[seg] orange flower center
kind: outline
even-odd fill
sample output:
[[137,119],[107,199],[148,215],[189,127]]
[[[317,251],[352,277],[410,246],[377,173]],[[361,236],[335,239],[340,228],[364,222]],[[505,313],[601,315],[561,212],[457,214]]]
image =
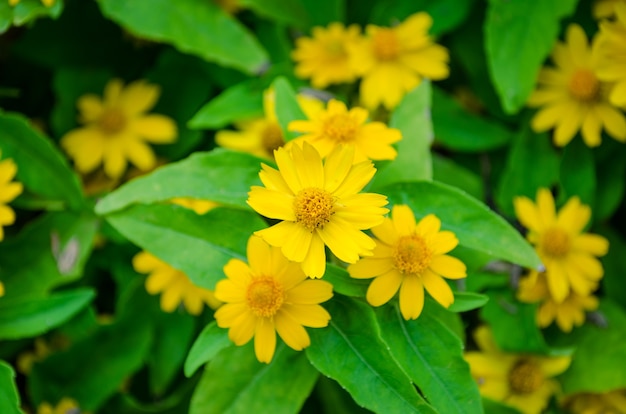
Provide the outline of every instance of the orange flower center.
[[432,257],[432,251],[428,246],[423,238],[417,235],[401,236],[394,249],[393,258],[396,269],[403,274],[417,274],[421,273],[429,267]]
[[546,230],[542,237],[542,247],[544,252],[549,256],[557,258],[565,256],[569,252],[571,243],[570,236],[562,229],[555,227],[553,227]]
[[372,39],[373,45],[374,53],[378,60],[385,61],[393,60],[397,58],[400,52],[400,46],[396,34],[393,29],[386,28],[382,28],[377,30]]
[[596,101],[600,92],[600,83],[599,81],[592,71],[585,69],[580,69],[575,72],[571,78],[569,84],[569,91],[571,96],[581,101]]
[[121,131],[126,125],[126,118],[124,114],[119,110],[115,109],[108,109],[103,113],[98,121],[98,125],[101,131],[102,131],[107,135],[112,135],[117,133]]
[[508,379],[511,390],[516,394],[528,394],[533,392],[540,388],[544,381],[544,376],[540,368],[534,363],[528,360],[522,359],[516,363],[508,373]]
[[359,124],[351,117],[347,114],[338,114],[332,116],[324,123],[323,130],[324,134],[333,140],[339,143],[343,143],[355,140],[359,127]]
[[311,187],[299,191],[294,200],[294,209],[296,217],[296,221],[304,226],[311,232],[318,228],[322,228],[325,224],[329,222],[331,217],[334,212],[334,204],[332,195],[328,191]]
[[246,300],[249,307],[255,316],[268,318],[274,316],[284,302],[284,290],[282,285],[272,277],[266,276],[254,278],[248,287],[246,294]]
[[261,137],[261,141],[262,145],[267,152],[271,155],[275,149],[277,149],[285,144],[282,131],[279,125],[274,123],[271,123],[266,126],[262,132]]

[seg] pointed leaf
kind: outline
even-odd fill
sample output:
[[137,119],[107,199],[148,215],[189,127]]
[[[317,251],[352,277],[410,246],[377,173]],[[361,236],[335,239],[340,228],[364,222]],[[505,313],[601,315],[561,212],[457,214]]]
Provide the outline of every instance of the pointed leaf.
[[15,373],[11,365],[1,360],[0,361],[0,411],[4,414],[18,414],[22,413],[20,406],[20,400],[18,391],[15,382]]
[[186,376],[191,377],[199,367],[210,361],[221,351],[225,348],[233,345],[228,336],[228,330],[217,327],[217,322],[213,321],[204,328],[193,344],[191,349],[185,361],[184,370]]
[[287,127],[290,122],[296,120],[304,120],[308,119],[302,110],[297,100],[297,95],[289,82],[286,78],[281,76],[276,79],[272,85],[275,92],[275,97],[276,101],[275,105],[278,121],[283,131],[283,135],[288,141],[299,135],[297,132],[292,132],[288,131]]
[[488,296],[476,293],[470,292],[466,292],[454,291],[454,303],[447,309],[451,312],[464,312],[480,308],[488,302],[489,298]]

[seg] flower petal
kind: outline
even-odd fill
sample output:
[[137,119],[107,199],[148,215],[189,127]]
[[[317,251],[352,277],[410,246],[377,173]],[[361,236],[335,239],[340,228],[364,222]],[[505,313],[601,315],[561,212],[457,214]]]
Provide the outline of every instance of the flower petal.
[[421,280],[418,276],[412,275],[408,275],[403,278],[400,288],[400,293],[399,298],[401,314],[405,320],[413,320],[418,318],[423,310],[424,302],[424,288]]
[[271,321],[265,318],[258,318],[255,329],[254,347],[256,356],[259,361],[265,363],[270,363],[274,355],[276,344],[276,333],[274,325]]
[[374,279],[367,290],[366,299],[371,306],[380,306],[388,302],[397,292],[403,280],[403,276],[396,270],[392,270],[387,273]]

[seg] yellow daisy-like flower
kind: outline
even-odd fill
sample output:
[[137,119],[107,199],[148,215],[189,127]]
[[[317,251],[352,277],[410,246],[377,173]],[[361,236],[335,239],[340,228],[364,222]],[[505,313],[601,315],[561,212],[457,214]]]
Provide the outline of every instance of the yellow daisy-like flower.
[[327,326],[331,316],[319,303],[329,300],[332,296],[332,285],[326,281],[308,279],[298,264],[286,259],[279,248],[269,246],[259,237],[252,235],[248,241],[247,250],[248,264],[238,259],[231,259],[223,268],[227,279],[218,282],[216,289],[216,297],[225,303],[214,313],[218,326],[229,329],[229,338],[238,346],[246,344],[254,337],[255,354],[259,362],[270,363],[276,350],[276,332],[288,346],[299,351],[310,345],[310,338],[304,327],[322,328]]
[[13,160],[9,159],[0,160],[0,241],[4,240],[4,235],[3,226],[12,225],[15,221],[15,212],[7,204],[16,198],[20,194],[23,192],[23,187],[22,183],[12,181],[17,172],[17,166]]
[[310,78],[313,87],[321,89],[325,88],[329,85],[356,81],[355,69],[351,66],[349,58],[349,50],[360,38],[360,28],[356,25],[351,25],[346,29],[342,23],[332,22],[327,28],[317,27],[312,28],[312,38],[302,36],[296,40],[296,47],[291,55],[296,63],[295,74],[301,78]]
[[552,378],[562,373],[569,367],[571,360],[570,356],[554,357],[548,357],[536,355],[505,353],[498,349],[489,328],[481,325],[474,333],[474,339],[480,350],[465,353],[464,358],[469,363],[471,374],[476,381],[482,396],[495,400],[516,408],[524,414],[539,414],[546,406],[550,397],[559,390],[559,383]]
[[288,127],[290,131],[302,132],[306,134],[291,142],[306,141],[313,145],[323,158],[327,156],[336,146],[346,144],[355,146],[355,164],[369,159],[374,160],[393,160],[397,155],[397,151],[390,145],[402,139],[401,132],[394,128],[388,128],[383,122],[374,122],[366,123],[369,112],[365,109],[356,107],[349,110],[343,102],[334,99],[329,101],[327,110],[321,111],[309,120],[300,120],[292,121]]
[[579,130],[585,143],[590,148],[601,144],[601,133],[603,129],[613,138],[622,142],[626,141],[626,119],[621,111],[610,104],[608,98],[610,85],[598,79],[598,71],[601,66],[599,43],[596,37],[590,46],[582,28],[574,23],[567,27],[565,43],[558,42],[553,51],[551,57],[557,68],[542,68],[538,77],[539,88],[533,92],[528,101],[529,106],[541,108],[532,119],[530,127],[538,133],[554,128],[554,143],[558,146],[564,146],[572,140]]
[[620,4],[626,4],[626,0],[596,0],[593,5],[593,14],[596,19],[604,19],[613,17],[616,13],[616,7]]
[[215,201],[194,199],[192,198],[181,197],[170,200],[173,203],[194,211],[197,215],[202,215],[215,208],[219,206],[219,203],[213,202]]
[[626,1],[615,5],[615,10],[617,14],[617,18],[615,22],[605,21],[600,24],[601,32],[600,39],[601,61],[602,63],[598,70],[598,76],[602,81],[616,82],[608,97],[612,104],[622,107],[626,106]]
[[172,143],[176,140],[177,130],[175,122],[167,116],[152,114],[146,114],[157,102],[161,89],[144,81],[137,81],[130,84],[125,88],[120,80],[114,79],[107,84],[104,91],[104,99],[92,94],[82,96],[77,103],[80,113],[80,122],[86,126],[71,131],[61,138],[60,144],[74,162],[77,170],[82,173],[91,172],[103,164],[105,174],[114,179],[121,177],[125,170],[129,161],[140,170],[146,171],[156,167],[157,160],[152,149],[147,143],[162,144]]
[[595,234],[583,233],[584,228],[590,220],[591,212],[589,206],[581,204],[579,197],[573,197],[556,213],[554,199],[549,189],[540,189],[537,194],[537,205],[525,197],[517,197],[513,200],[517,218],[528,230],[527,239],[535,246],[536,250],[546,269],[547,284],[551,295],[556,303],[562,303],[570,293],[570,289],[579,295],[584,296],[589,295],[603,275],[604,271],[600,261],[595,257],[604,255],[608,252],[609,242],[603,237]]
[[376,170],[370,160],[353,165],[354,151],[353,146],[341,146],[332,151],[323,163],[319,153],[306,142],[301,147],[297,144],[290,146],[290,151],[281,148],[274,152],[278,170],[263,164],[259,176],[265,187],[252,186],[247,203],[256,211],[266,217],[282,221],[278,224],[255,233],[261,237],[272,246],[281,247],[283,254],[290,260],[300,263],[306,275],[317,278],[322,277],[326,267],[325,244],[341,261],[354,264],[361,256],[371,255],[376,243],[362,231],[380,224],[389,210],[383,207],[387,204],[386,196],[370,193],[359,193],[372,178]]
[[214,309],[221,305],[211,290],[194,285],[187,275],[159,259],[146,251],[143,251],[134,256],[132,263],[135,270],[140,273],[149,274],[145,282],[145,286],[148,293],[153,294],[162,293],[160,300],[161,308],[164,312],[173,312],[182,302],[189,313],[193,315],[198,315],[202,312],[204,304]]
[[[540,302],[536,317],[537,323],[539,327],[545,328],[555,321],[560,329],[565,332],[570,332],[574,326],[581,326],[585,320],[585,312],[597,309],[599,304],[598,299],[592,295],[583,296],[571,291],[567,297],[561,303],[557,303],[552,297],[549,292],[547,279],[545,272],[541,272],[531,271],[529,275],[521,280],[518,288],[517,297],[521,302],[532,303]],[[595,282],[591,289],[595,289]]]
[[[41,0],[42,4],[47,7],[52,7],[55,3],[56,0]],[[9,0],[9,4],[10,6],[14,6],[18,4],[22,0]]]
[[578,393],[568,397],[563,400],[562,405],[570,414],[622,414],[626,413],[626,390],[619,389],[605,393]]
[[441,221],[432,213],[416,223],[414,214],[407,205],[395,205],[390,218],[386,218],[383,223],[371,229],[376,238],[376,245],[372,257],[367,257],[348,267],[349,275],[354,278],[374,278],[367,291],[366,299],[373,306],[380,306],[386,303],[399,291],[400,310],[406,320],[418,318],[422,311],[424,303],[424,287],[431,296],[444,307],[448,307],[455,301],[452,291],[443,278],[458,279],[466,277],[466,266],[460,260],[446,254],[458,246],[458,240],[451,231],[440,231]]
[[37,414],[61,414],[78,413],[89,414],[85,411],[81,411],[79,406],[77,402],[71,398],[63,397],[54,408],[50,403],[46,402],[41,403],[38,407]]
[[381,103],[388,109],[394,108],[401,100],[405,94],[420,84],[423,78],[428,78],[436,80],[447,78],[449,74],[448,62],[449,56],[446,48],[433,42],[432,38],[428,35],[428,31],[432,25],[432,19],[425,11],[409,16],[404,22],[393,28],[387,28],[371,25],[367,26],[368,37],[358,42],[356,46],[352,47],[350,55],[352,66],[363,79],[360,88],[361,99],[364,105],[369,108],[375,108]]

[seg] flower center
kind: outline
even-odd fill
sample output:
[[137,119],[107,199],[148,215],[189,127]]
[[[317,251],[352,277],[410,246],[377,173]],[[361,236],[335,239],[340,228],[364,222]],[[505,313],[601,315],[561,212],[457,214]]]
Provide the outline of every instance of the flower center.
[[283,286],[272,277],[266,276],[254,278],[248,287],[246,294],[246,299],[249,307],[255,316],[268,318],[274,316],[284,302],[284,293]]
[[517,394],[528,394],[538,390],[543,383],[544,379],[543,374],[537,365],[527,360],[521,360],[515,364],[509,372],[508,377],[509,384],[512,391]]
[[600,83],[595,75],[590,70],[582,69],[575,72],[571,78],[569,84],[569,93],[575,98],[582,101],[593,101],[598,98],[600,91]]
[[335,58],[345,58],[347,55],[343,43],[337,40],[331,40],[333,41],[329,41],[326,45],[326,48],[327,52]]
[[398,57],[400,50],[400,46],[396,35],[393,29],[381,28],[373,35],[373,45],[374,53],[379,60],[386,61],[393,60]]
[[116,109],[108,109],[103,113],[98,121],[98,125],[101,130],[108,135],[112,135],[121,131],[125,127],[126,123],[126,119],[123,113]]
[[318,188],[311,187],[299,191],[294,200],[294,208],[297,222],[301,224],[310,231],[320,228],[330,221],[330,217],[334,213],[333,198],[329,192]]
[[549,256],[558,258],[566,255],[570,249],[570,236],[566,232],[561,229],[556,227],[551,227],[543,234],[542,243],[543,251]]
[[324,124],[324,134],[328,136],[333,140],[339,143],[343,143],[351,141],[355,139],[359,126],[355,120],[347,114],[340,114],[330,117]]
[[403,274],[419,274],[429,267],[431,262],[432,252],[427,245],[423,238],[417,235],[406,236],[401,237],[396,245],[393,253],[393,257],[396,269]]
[[269,154],[273,154],[273,151],[284,145],[285,141],[284,140],[282,131],[279,125],[274,123],[271,123],[266,126],[262,132],[261,137],[261,141],[264,148]]

